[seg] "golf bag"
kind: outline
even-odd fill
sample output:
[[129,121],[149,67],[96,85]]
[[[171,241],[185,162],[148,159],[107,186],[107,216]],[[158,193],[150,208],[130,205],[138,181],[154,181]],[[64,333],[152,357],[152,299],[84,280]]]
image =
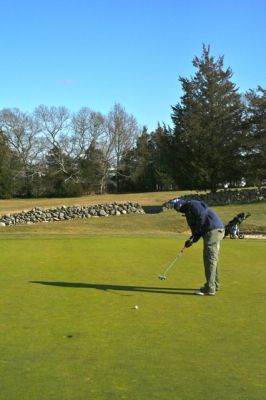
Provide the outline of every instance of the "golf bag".
[[244,237],[245,236],[241,233],[240,232],[239,225],[252,214],[248,213],[240,213],[230,221],[228,223],[225,227],[225,237],[229,235],[231,239],[238,239],[236,238],[243,239]]

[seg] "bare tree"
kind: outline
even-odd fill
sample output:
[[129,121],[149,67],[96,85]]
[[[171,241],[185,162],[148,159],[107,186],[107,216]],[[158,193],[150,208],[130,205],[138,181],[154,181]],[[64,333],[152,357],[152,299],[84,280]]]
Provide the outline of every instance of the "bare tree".
[[71,115],[69,111],[66,107],[56,107],[54,106],[48,107],[44,105],[40,105],[35,109],[34,114],[38,121],[42,133],[45,139],[46,148],[47,152],[52,151],[57,167],[58,173],[63,173],[65,176],[65,182],[72,180],[76,182],[78,181],[79,172],[77,167],[75,158],[73,156],[75,153],[75,141],[70,131],[71,125]]
[[100,148],[103,155],[102,168],[102,176],[100,184],[100,192],[101,194],[105,192],[106,188],[106,186],[110,172],[114,164],[114,156],[115,140],[114,135],[113,135],[107,120],[106,118],[105,125],[105,132],[101,139],[99,143],[99,148]]
[[141,130],[134,116],[128,114],[125,110],[119,103],[115,103],[113,109],[109,113],[107,119],[107,130],[108,134],[109,142],[112,148],[111,152],[113,157],[112,163],[115,170],[117,186],[117,190],[119,190],[119,177],[122,173],[121,163],[122,157],[125,153],[135,145],[137,137],[141,134]]
[[118,175],[121,174],[121,160],[122,156],[127,150],[133,146],[140,131],[139,127],[136,120],[132,115],[128,115],[123,107],[119,104],[115,104],[113,108],[106,117],[87,108],[80,109],[78,113],[73,115],[72,122],[72,127],[74,135],[75,149],[78,153],[76,156],[83,157],[86,151],[92,143],[100,150],[101,158],[101,168],[100,193],[104,192],[110,175],[114,174],[118,185],[119,183]]
[[1,128],[8,140],[11,149],[15,151],[21,162],[21,170],[17,173],[22,177],[28,179],[36,174],[41,174],[43,154],[44,152],[44,144],[40,134],[40,128],[37,120],[32,116],[20,111],[17,107],[13,109],[4,109],[0,111],[0,120]]
[[83,106],[77,113],[72,116],[71,126],[72,130],[72,140],[77,157],[83,157],[88,149],[92,144],[97,142],[105,132],[105,117],[101,113],[93,111],[89,108]]
[[47,141],[47,144],[53,147],[55,146],[60,147],[60,141],[63,137],[67,135],[70,121],[70,114],[69,110],[65,107],[56,107],[54,106],[48,107],[44,105],[40,105],[35,109],[34,114],[38,122],[40,129],[44,135]]
[[72,182],[68,187],[81,186],[83,180],[87,182],[93,181],[91,177],[95,174],[94,185],[98,180],[101,194],[105,191],[110,177],[116,177],[117,189],[119,185],[119,178],[122,174],[121,164],[124,153],[134,146],[136,139],[140,132],[136,119],[131,115],[127,114],[124,108],[120,104],[116,104],[107,116],[83,106],[77,113],[71,113],[67,108],[41,105],[36,108],[32,114],[25,113],[16,108],[0,110],[0,128],[8,139],[9,146],[17,154],[22,165],[18,173],[22,177],[27,178],[31,177],[32,189],[37,182],[32,180],[34,176],[46,177],[38,182],[38,186],[43,185],[44,192],[48,186],[53,188],[52,181],[66,184]]

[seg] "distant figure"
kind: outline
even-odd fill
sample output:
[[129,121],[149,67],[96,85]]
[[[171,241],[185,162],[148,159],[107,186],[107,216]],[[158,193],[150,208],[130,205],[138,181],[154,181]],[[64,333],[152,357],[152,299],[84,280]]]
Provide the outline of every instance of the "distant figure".
[[193,235],[185,242],[185,247],[190,247],[202,237],[204,242],[203,255],[206,281],[204,285],[194,293],[198,295],[215,295],[217,290],[219,289],[219,276],[218,263],[219,259],[220,243],[224,236],[224,225],[220,218],[203,202],[195,200],[186,201],[181,198],[179,198],[172,201],[173,208],[178,212],[185,214],[187,221]]

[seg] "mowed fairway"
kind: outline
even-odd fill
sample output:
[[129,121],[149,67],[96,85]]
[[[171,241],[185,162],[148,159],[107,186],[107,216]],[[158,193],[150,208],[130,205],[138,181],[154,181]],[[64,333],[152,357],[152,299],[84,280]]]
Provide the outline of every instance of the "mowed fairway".
[[224,240],[222,244],[221,261],[222,290],[214,297],[195,296],[192,291],[204,282],[202,262],[202,241],[194,245],[178,261],[165,282],[161,282],[158,277],[183,245],[185,236],[161,235],[96,236],[62,235],[51,237],[39,234],[35,237],[29,234],[31,227],[27,227],[25,235],[18,236],[5,233],[0,242],[1,260],[0,301],[0,398],[4,400],[149,400],[262,400],[265,396],[265,324],[265,290],[266,272],[265,265],[266,245],[265,240]]

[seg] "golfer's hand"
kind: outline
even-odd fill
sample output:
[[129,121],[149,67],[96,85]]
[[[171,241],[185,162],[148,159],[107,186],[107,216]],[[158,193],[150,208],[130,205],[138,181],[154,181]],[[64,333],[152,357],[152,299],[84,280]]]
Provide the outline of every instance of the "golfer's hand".
[[187,240],[186,241],[184,245],[187,249],[188,248],[192,246],[193,242],[193,238],[191,238]]

